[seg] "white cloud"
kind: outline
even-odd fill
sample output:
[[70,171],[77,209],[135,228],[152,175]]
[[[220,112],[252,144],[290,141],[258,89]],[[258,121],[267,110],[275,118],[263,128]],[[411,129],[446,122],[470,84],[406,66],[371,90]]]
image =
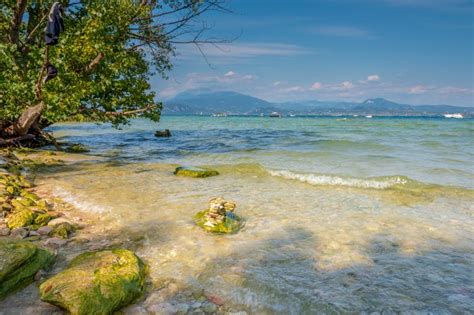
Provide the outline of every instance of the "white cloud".
[[317,82],[313,83],[310,89],[313,90],[320,90],[322,88],[322,84],[320,82]]
[[233,43],[214,45],[200,44],[201,52],[197,47],[190,45],[179,46],[177,50],[178,58],[188,58],[203,54],[212,61],[213,58],[253,58],[263,56],[290,56],[301,55],[310,53],[312,52],[298,45],[275,43],[246,43],[243,42],[239,43]]
[[375,74],[374,75],[370,75],[367,77],[367,81],[372,82],[376,81],[380,81],[380,79],[379,75]]
[[232,71],[229,71],[223,75],[226,77],[230,77],[235,76],[236,73]]
[[354,84],[352,82],[348,81],[345,81],[341,83],[341,87],[344,89],[350,89],[354,88]]
[[248,74],[247,75],[243,75],[242,78],[242,79],[247,80],[253,80],[257,79],[257,76]]
[[306,90],[303,87],[299,86],[294,86],[281,90],[284,92],[291,92],[289,93],[296,92],[302,92]]
[[415,85],[417,86],[409,87],[408,92],[410,94],[422,94],[427,92],[429,88],[425,86],[421,85]]
[[280,81],[276,81],[271,85],[276,86],[278,86],[282,84],[284,84]]

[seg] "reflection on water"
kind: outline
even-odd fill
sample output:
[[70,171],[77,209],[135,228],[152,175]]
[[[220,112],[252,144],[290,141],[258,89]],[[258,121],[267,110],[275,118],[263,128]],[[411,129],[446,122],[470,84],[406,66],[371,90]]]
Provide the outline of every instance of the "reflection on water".
[[[70,141],[79,141],[91,146],[98,160],[73,164],[38,175],[38,181],[48,190],[96,218],[93,237],[133,248],[150,266],[150,276],[155,289],[150,289],[150,296],[164,283],[171,280],[183,290],[203,290],[222,299],[235,310],[243,310],[253,314],[306,314],[323,313],[420,311],[438,313],[474,313],[474,203],[472,162],[473,148],[468,146],[473,130],[472,121],[455,122],[432,119],[350,119],[343,121],[328,118],[314,119],[293,119],[165,117],[160,128],[171,128],[174,137],[163,139],[154,138],[152,132],[157,127],[140,121],[119,132],[88,124],[61,125],[54,128],[56,134]],[[226,236],[211,235],[193,225],[192,216],[205,208],[209,199],[217,196],[233,199],[238,203],[237,213],[246,220],[245,226],[238,234]],[[220,176],[203,179],[177,177],[171,174],[178,163],[212,166],[221,172]],[[163,298],[172,304],[176,296]]]

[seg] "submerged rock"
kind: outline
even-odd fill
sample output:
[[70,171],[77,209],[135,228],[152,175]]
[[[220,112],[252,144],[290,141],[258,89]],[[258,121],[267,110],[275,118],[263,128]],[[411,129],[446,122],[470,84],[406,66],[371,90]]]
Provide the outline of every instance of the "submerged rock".
[[133,252],[123,249],[84,253],[73,259],[68,268],[44,282],[40,287],[41,299],[69,311],[72,315],[79,314],[109,314],[132,302],[143,293],[145,273],[145,265]]
[[197,225],[210,232],[219,233],[235,233],[241,228],[242,224],[242,220],[238,216],[233,213],[236,207],[236,203],[232,201],[228,201],[221,198],[214,198],[209,201],[209,208],[196,214],[194,218]]
[[67,152],[72,153],[86,153],[91,151],[85,146],[81,144],[72,144],[74,145],[70,145],[66,150]]
[[166,129],[162,131],[160,130],[156,131],[155,134],[156,137],[171,137],[171,133],[169,129]]
[[188,167],[180,166],[182,167],[177,167],[174,173],[176,175],[181,176],[185,176],[199,178],[203,178],[207,177],[216,176],[220,174],[215,170],[208,169],[195,167]]
[[0,240],[0,299],[6,296],[7,294],[23,287],[34,281],[35,276],[38,271],[42,269],[47,268],[51,265],[54,260],[54,256],[48,251],[40,248],[27,241],[18,241],[10,239],[6,239],[4,240]]

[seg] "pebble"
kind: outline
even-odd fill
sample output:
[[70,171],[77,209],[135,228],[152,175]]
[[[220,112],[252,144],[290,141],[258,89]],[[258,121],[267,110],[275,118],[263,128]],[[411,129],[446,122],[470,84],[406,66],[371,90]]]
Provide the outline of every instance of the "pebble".
[[204,312],[209,313],[213,313],[217,311],[217,306],[214,304],[210,302],[206,303],[205,302],[202,308]]
[[202,304],[201,302],[196,302],[194,303],[190,306],[194,309],[200,308]]
[[182,314],[186,314],[189,310],[190,309],[189,305],[184,303],[179,303],[181,304],[176,305],[177,312]]
[[224,299],[218,296],[214,295],[208,295],[207,297],[209,301],[217,305],[223,305],[225,303]]
[[177,308],[173,305],[169,303],[162,303],[154,305],[148,307],[147,310],[147,311],[152,313],[154,314],[165,315],[169,315],[174,314],[177,312]]
[[38,235],[49,235],[50,232],[51,234],[52,228],[48,226],[44,226],[37,229],[39,230],[35,231],[40,234]]
[[0,228],[0,236],[8,236],[10,233],[10,229],[7,227],[2,227],[4,228]]
[[27,229],[20,227],[21,228],[16,228],[12,230],[10,235],[13,237],[19,238],[23,238],[22,239],[27,237],[29,233]]
[[54,237],[46,240],[43,244],[48,247],[50,247],[56,249],[60,247],[65,245],[68,241],[66,240]]
[[133,305],[131,306],[129,306],[121,310],[122,313],[126,315],[145,315],[149,314],[145,308],[141,306]]
[[39,232],[35,231],[30,231],[29,234],[29,236],[40,236],[41,234]]

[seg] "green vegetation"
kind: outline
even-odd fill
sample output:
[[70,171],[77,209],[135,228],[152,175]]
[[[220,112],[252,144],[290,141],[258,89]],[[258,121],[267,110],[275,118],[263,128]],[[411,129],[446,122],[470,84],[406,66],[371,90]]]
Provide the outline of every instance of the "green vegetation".
[[[155,121],[159,120],[162,105],[154,100],[155,94],[150,89],[149,78],[155,72],[166,78],[166,74],[172,67],[170,59],[174,54],[176,44],[210,42],[201,37],[205,28],[200,24],[196,24],[196,17],[209,10],[221,10],[221,0],[208,0],[138,1],[134,0],[94,1],[63,1],[65,31],[59,35],[59,44],[45,47],[44,32],[48,13],[54,1],[24,0],[8,0],[1,3],[0,12],[0,146],[18,145],[39,137],[47,138],[41,130],[55,122],[69,120],[84,120],[100,122],[109,122],[116,126],[127,123],[129,119],[140,115]],[[48,62],[58,69],[58,76],[47,83],[43,83]]]
[[220,175],[218,171],[209,169],[193,167],[177,167],[174,172],[175,175],[199,178],[203,178],[208,177]]
[[90,252],[84,253],[73,259],[68,268],[41,284],[40,289],[41,299],[64,309],[73,315],[82,314],[110,314],[122,307],[132,302],[143,293],[145,279],[145,264],[133,252],[123,249],[116,249],[110,251]]
[[10,239],[1,239],[0,244],[0,298],[4,297],[8,294],[27,285],[33,281],[36,273],[41,269],[48,268],[54,260],[54,256],[47,251],[38,247],[27,241],[17,241]]

